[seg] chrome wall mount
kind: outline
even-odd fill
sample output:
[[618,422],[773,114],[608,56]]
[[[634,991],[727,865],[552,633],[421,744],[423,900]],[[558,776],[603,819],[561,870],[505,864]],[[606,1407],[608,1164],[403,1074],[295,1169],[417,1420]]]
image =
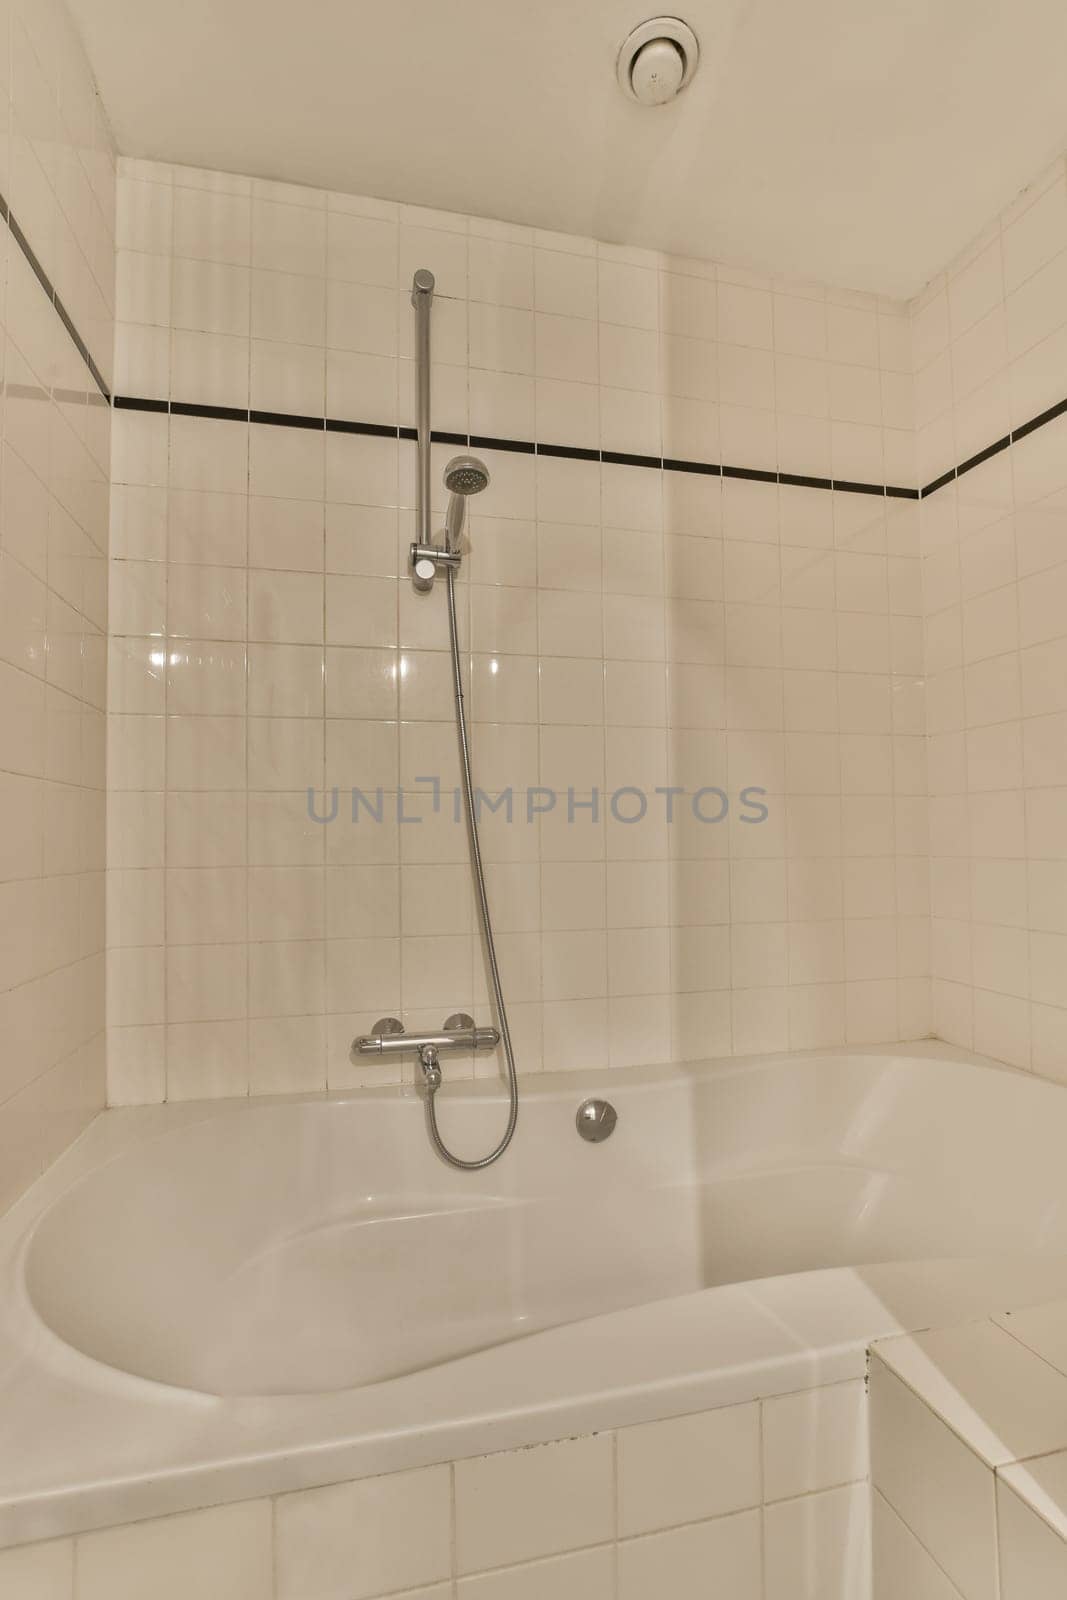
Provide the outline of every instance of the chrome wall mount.
[[430,447],[431,443],[430,378],[430,321],[435,282],[433,272],[421,267],[414,273],[411,298],[416,317],[418,479],[417,484],[417,517],[418,543],[426,545],[430,544]]
[[[423,535],[409,547],[409,556],[414,587],[419,592],[429,592],[439,569],[457,571],[462,561],[461,541],[466,517],[466,501],[472,495],[482,492],[489,484],[488,470],[480,459],[472,455],[461,455],[453,458],[445,468],[443,480],[449,494],[442,545],[436,545]],[[422,452],[420,444],[420,479],[424,461],[428,459],[428,451]]]
[[421,593],[429,592],[432,588],[438,569],[447,567],[458,568],[461,562],[460,553],[445,550],[431,543],[413,542],[410,547],[409,554],[414,589]]
[[598,1097],[585,1100],[579,1107],[575,1119],[578,1133],[583,1140],[593,1143],[604,1142],[613,1132],[617,1123],[617,1112],[611,1103]]
[[399,1019],[390,1017],[384,1018],[375,1023],[370,1034],[358,1037],[352,1042],[353,1055],[392,1055],[414,1053],[418,1056],[427,1086],[435,1090],[441,1083],[440,1054],[450,1052],[469,1052],[494,1048],[500,1043],[500,1034],[495,1027],[477,1025],[468,1013],[456,1013],[447,1018],[439,1032],[408,1034]]
[[440,1050],[473,1050],[497,1047],[500,1035],[493,1026],[478,1026],[468,1013],[456,1013],[447,1018],[439,1032],[426,1034],[409,1034],[397,1018],[385,1018],[378,1021],[369,1035],[358,1037],[353,1043],[353,1049],[360,1054],[394,1054],[414,1051],[431,1042]]
[[412,278],[411,303],[416,316],[417,448],[417,536],[408,551],[414,589],[422,594],[431,591],[439,570],[458,569],[461,561],[460,541],[465,515],[465,498],[483,490],[489,483],[489,472],[478,458],[468,455],[455,457],[445,469],[444,480],[450,494],[442,545],[435,545],[432,538],[431,484],[431,314],[436,280],[430,269],[418,268]]
[[[455,588],[468,497],[487,488],[490,474],[482,461],[471,455],[456,456],[445,468],[444,483],[450,495],[441,545],[435,545],[431,536],[430,465],[432,439],[430,409],[430,321],[435,277],[422,267],[413,276],[411,299],[416,318],[418,486],[417,538],[410,548],[413,583],[418,592],[430,590],[440,568],[446,577],[447,616],[455,714],[470,859],[498,1028],[477,1028],[471,1016],[460,1012],[447,1019],[440,1033],[408,1035],[397,1018],[382,1018],[371,1033],[353,1041],[353,1054],[377,1056],[413,1050],[418,1056],[425,1084],[427,1128],[432,1147],[444,1162],[462,1171],[479,1171],[495,1163],[510,1146],[517,1125],[519,1106],[517,1072],[493,931],[475,805],[470,742],[465,707]],[[469,1159],[457,1156],[446,1146],[438,1127],[435,1099],[442,1082],[441,1052],[489,1049],[503,1047],[508,1087],[508,1117],[500,1140],[485,1156]]]

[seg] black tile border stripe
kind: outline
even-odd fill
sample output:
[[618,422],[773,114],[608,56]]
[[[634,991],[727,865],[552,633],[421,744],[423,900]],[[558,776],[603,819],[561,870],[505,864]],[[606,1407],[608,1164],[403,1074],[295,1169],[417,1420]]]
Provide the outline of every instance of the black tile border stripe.
[[[778,473],[774,470],[739,467],[723,464],[720,470],[724,478],[732,478],[750,481],[773,483],[778,482]],[[876,491],[882,493],[881,489]]]
[[[434,430],[430,440],[459,447],[507,452],[775,484],[894,499],[922,500],[1067,413],[1066,397],[920,488],[840,479],[661,456]],[[119,409],[215,420],[234,420],[261,425],[414,441],[418,435],[412,427],[311,415],[111,394],[91,353],[5,198],[0,192],[0,214],[86,366],[104,402]],[[65,400],[75,398],[66,391],[61,391]]]
[[[502,437],[432,430],[431,441],[465,448],[682,473],[859,493],[874,497],[919,499],[918,489],[886,485],[861,483],[708,462]],[[292,427],[300,429],[415,441],[416,429],[406,426],[187,402],[176,402],[117,394],[113,401],[115,409]]]
[[1003,437],[957,466],[950,469],[926,485],[919,491],[920,497],[924,499],[942,487],[972,470],[1044,426],[1067,414],[1067,397],[1012,430]]
[[[779,482],[794,486],[815,488],[825,490],[830,490],[834,488],[833,480],[828,478],[781,472],[779,476]],[[886,494],[910,493],[910,491],[900,491],[887,487]]]
[[1010,446],[1011,442],[1010,433],[959,465],[956,470],[957,477],[975,468]]
[[1067,397],[1066,398],[1013,431],[1010,436],[1012,443],[1026,436],[1037,429],[1067,413]]
[[[1002,452],[1026,436],[1067,413],[1066,398],[921,488],[831,478],[781,471],[508,438],[434,430],[430,440],[463,448],[516,453],[552,458],[800,487],[888,499],[921,500]],[[415,441],[416,429],[407,426],[241,408],[117,395],[111,403],[118,409],[281,426],[308,430]]]
[[664,457],[663,462],[663,470],[703,475],[722,476],[723,469],[719,464]]
[[535,454],[536,447],[533,442],[477,435],[470,435],[468,442],[469,448],[528,454]]
[[601,450],[600,457],[602,463],[622,465],[662,470],[663,464],[663,458],[639,454]]
[[250,410],[248,414],[250,421],[261,425],[290,427],[312,431],[325,431],[325,420],[302,415],[259,410]]
[[12,236],[49,300],[88,370],[103,400],[110,404],[112,399],[109,389],[87,345],[77,329],[70,315],[13,213],[6,198],[0,193],[0,216],[8,226]]
[[926,498],[955,479],[957,475],[955,468],[951,468],[939,477],[923,487],[919,492],[920,498]]
[[553,458],[600,462],[601,456],[599,449],[538,442],[534,447],[537,454]]
[[885,488],[879,486],[857,481],[833,480],[833,489],[857,494],[876,495],[885,493]]
[[216,405],[204,405],[180,402],[172,402],[170,406],[170,414],[180,416],[206,418],[216,420],[225,420],[248,421],[249,411],[245,409]]
[[172,410],[168,401],[143,398],[138,398],[116,395],[113,401],[114,409],[133,410],[143,412],[165,414]]

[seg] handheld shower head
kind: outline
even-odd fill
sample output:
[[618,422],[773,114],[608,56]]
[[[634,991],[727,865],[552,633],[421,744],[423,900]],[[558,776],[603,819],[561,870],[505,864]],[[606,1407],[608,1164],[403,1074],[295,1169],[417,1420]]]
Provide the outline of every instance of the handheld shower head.
[[454,494],[465,496],[481,492],[489,485],[489,475],[483,461],[471,455],[462,455],[453,458],[446,466],[443,477],[444,484]]
[[483,491],[489,484],[489,473],[483,462],[473,455],[462,455],[453,458],[445,468],[443,480],[450,493],[445,525],[446,547],[450,550],[456,550],[463,528],[466,498]]

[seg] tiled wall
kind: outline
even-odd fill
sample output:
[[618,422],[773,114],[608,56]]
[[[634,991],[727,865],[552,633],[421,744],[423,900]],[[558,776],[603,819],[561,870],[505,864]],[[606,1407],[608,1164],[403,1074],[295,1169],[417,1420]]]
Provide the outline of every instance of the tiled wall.
[[[928,896],[917,503],[901,499],[492,450],[490,490],[473,503],[472,550],[460,581],[461,631],[468,642],[476,776],[483,790],[528,790],[719,785],[735,798],[726,823],[665,822],[662,796],[639,825],[565,815],[485,824],[492,901],[521,1069],[624,1063],[924,1035],[929,1025]],[[463,830],[416,796],[417,825],[337,822],[326,828],[307,819],[305,788],[412,788],[421,774],[456,780],[443,593],[413,595],[403,554],[413,531],[414,445],[405,441],[169,413],[114,415],[109,903],[110,1094],[115,1102],[340,1086],[359,1080],[347,1044],[384,1013],[435,1026],[457,1008],[488,1014]],[[413,420],[411,271],[434,270],[434,425],[463,433],[903,485],[914,484],[910,345],[903,307],[499,224],[186,169],[122,163],[116,392],[134,397],[408,426]],[[738,821],[737,792],[748,784],[770,791],[765,825]]]
[[104,1098],[105,675],[106,671],[109,411],[55,305],[30,262],[27,248],[106,375],[111,363],[114,280],[114,161],[108,128],[78,41],[62,7],[51,0],[5,0],[0,6],[0,189],[28,249],[0,219],[0,343],[4,378],[0,472],[0,1210],[82,1129]]
[[863,1600],[869,1589],[866,1394],[861,1380],[763,1401],[509,1452],[140,1523],[0,1553],[0,1591],[31,1600],[182,1600],[199,1592],[225,1593],[227,1600],[541,1600],[646,1600],[655,1593],[683,1600],[707,1593],[709,1577],[728,1600]]
[[[953,1341],[964,1364],[953,1381],[929,1363],[919,1379],[922,1388],[947,1394],[957,1411],[968,1388],[983,1388],[993,1408],[980,1432],[994,1446],[984,1453],[945,1420],[926,1394],[914,1391],[892,1368],[894,1341],[885,1346],[887,1363],[874,1354],[871,1363],[871,1433],[873,1600],[1059,1600],[1067,1590],[1067,1541],[1063,1536],[1063,1489],[1067,1479],[1067,1453],[1052,1454],[1016,1465],[993,1431],[993,1422],[1004,1440],[1014,1438],[1021,1454],[1024,1434],[1048,1426],[1058,1413],[1063,1423],[1063,1397],[1053,1394],[1051,1409],[1046,1386],[1065,1385],[1064,1377],[1003,1333],[1000,1353],[985,1341],[986,1323],[933,1336],[951,1373],[954,1362]],[[1005,1370],[1011,1377],[1007,1387],[996,1385]]]
[[[939,1036],[1044,1074],[1067,1079],[1067,416],[1028,434],[921,503],[929,710],[935,1027]],[[1067,169],[1062,159],[1025,193],[923,297],[914,316],[919,459],[924,481],[994,443],[1067,397]]]

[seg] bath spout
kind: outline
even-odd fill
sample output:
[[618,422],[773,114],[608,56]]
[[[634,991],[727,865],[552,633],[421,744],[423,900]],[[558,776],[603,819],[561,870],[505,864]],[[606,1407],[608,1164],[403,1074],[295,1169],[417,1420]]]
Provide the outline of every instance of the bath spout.
[[432,1091],[440,1087],[442,1076],[437,1045],[426,1043],[419,1049],[419,1058],[427,1088]]

